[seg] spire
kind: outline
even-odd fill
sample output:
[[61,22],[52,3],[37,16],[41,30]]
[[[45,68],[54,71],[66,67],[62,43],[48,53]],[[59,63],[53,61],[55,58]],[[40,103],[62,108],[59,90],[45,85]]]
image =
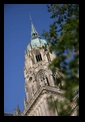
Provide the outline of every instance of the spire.
[[35,38],[39,37],[38,33],[35,28],[32,21],[31,15],[30,15],[31,27],[31,39],[35,39]]

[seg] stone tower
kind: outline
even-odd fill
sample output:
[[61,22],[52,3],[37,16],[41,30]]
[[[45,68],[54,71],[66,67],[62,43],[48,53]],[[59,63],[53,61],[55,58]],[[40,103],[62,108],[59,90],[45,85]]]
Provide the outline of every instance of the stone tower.
[[[56,68],[56,72],[54,75],[53,73],[48,67],[48,66],[56,56],[54,52],[50,53],[48,46],[46,46],[47,43],[45,39],[41,39],[38,34],[38,33],[35,28],[31,19],[31,40],[27,47],[27,49],[25,52],[25,65],[24,69],[25,87],[26,97],[24,100],[24,109],[22,113],[21,113],[18,105],[16,110],[15,108],[14,114],[4,113],[4,116],[59,116],[59,110],[58,106],[53,107],[57,109],[54,110],[50,109],[50,107],[49,103],[52,99],[52,101],[58,100],[59,101],[64,100],[63,93],[63,92],[60,88],[60,86],[62,86],[64,82],[62,80],[61,82],[57,87],[55,84],[55,78],[64,77],[64,76],[61,72],[60,73],[58,68]],[[77,103],[77,101],[79,97],[79,91],[80,90],[76,91],[72,102],[70,103],[71,109],[72,107],[71,111],[70,116],[77,116],[77,111],[79,110],[79,106]]]
[[25,52],[25,65],[24,69],[25,85],[26,98],[24,100],[24,110],[22,114],[24,116],[57,116],[58,114],[57,109],[55,112],[49,109],[48,100],[50,95],[51,95],[56,99],[62,99],[62,94],[61,90],[57,87],[55,86],[54,81],[54,77],[52,72],[48,67],[49,63],[55,58],[55,56],[54,52],[50,53],[48,48],[44,48],[45,44],[47,44],[46,40],[39,37],[38,33],[35,28],[31,19],[31,40],[27,47],[27,50]]

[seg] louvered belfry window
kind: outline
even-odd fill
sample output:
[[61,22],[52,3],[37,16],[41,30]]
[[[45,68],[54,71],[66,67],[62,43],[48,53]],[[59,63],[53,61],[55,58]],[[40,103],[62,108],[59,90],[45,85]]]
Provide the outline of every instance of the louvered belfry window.
[[42,59],[42,57],[39,51],[36,51],[36,58],[37,62],[41,61]]

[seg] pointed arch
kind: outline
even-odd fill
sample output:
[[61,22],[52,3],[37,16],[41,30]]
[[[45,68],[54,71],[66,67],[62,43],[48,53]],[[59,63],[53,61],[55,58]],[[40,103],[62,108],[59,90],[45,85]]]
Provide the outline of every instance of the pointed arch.
[[41,86],[44,85],[50,85],[48,75],[47,77],[47,72],[45,70],[41,69],[42,70],[39,70],[36,76],[37,83]]

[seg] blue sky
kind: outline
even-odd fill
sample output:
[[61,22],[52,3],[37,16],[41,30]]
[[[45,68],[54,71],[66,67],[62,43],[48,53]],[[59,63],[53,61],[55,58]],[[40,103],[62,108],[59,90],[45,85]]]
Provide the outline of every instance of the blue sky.
[[29,17],[29,13],[31,13],[33,23],[40,37],[43,31],[44,30],[48,31],[49,30],[49,26],[52,22],[53,20],[50,19],[50,13],[48,13],[47,8],[47,4],[4,4],[4,112],[13,113],[16,106],[19,105],[21,112],[23,111],[24,107],[24,99],[25,95],[24,82],[25,84],[24,77],[24,60],[25,62],[24,55],[24,51],[26,50],[27,46],[30,41],[31,37],[31,26]]

